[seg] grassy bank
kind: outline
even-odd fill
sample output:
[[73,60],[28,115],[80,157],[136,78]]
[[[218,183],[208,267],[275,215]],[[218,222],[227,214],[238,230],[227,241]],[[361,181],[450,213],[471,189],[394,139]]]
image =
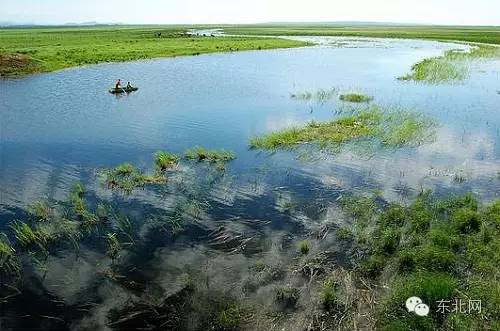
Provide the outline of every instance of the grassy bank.
[[366,37],[389,38],[419,39],[440,40],[452,40],[468,42],[475,42],[495,44],[500,44],[500,27],[475,27],[453,26],[411,26],[407,25],[395,26],[372,25],[362,26],[352,26],[330,25],[319,24],[315,25],[307,24],[295,24],[293,25],[247,25],[224,27],[224,31],[229,34],[262,35],[267,35],[332,36],[349,36]]
[[86,27],[64,28],[46,28],[0,29],[0,76],[16,76],[39,72],[47,72],[70,67],[107,62],[117,62],[153,58],[203,54],[204,53],[295,47],[306,44],[302,42],[272,38],[250,37],[213,37],[193,36],[186,34],[188,27],[172,27]]

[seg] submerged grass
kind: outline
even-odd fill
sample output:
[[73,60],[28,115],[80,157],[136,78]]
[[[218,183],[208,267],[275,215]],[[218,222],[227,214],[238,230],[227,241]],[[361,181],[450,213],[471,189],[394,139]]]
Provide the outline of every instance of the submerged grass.
[[294,100],[309,101],[315,101],[319,103],[324,103],[337,96],[338,92],[336,88],[332,88],[328,89],[320,89],[315,92],[308,91],[304,91],[293,93],[289,96]]
[[360,103],[369,102],[374,99],[373,98],[373,97],[367,95],[356,93],[351,93],[349,94],[344,94],[340,95],[339,99],[342,101],[354,103]]
[[411,80],[415,81],[431,83],[439,83],[453,81],[460,81],[465,79],[470,75],[471,61],[475,60],[500,58],[500,48],[492,46],[478,45],[473,47],[471,51],[453,50],[448,51],[442,56],[426,59],[414,65],[412,69],[411,73],[399,78],[400,80],[407,81]]
[[311,122],[302,127],[286,129],[259,137],[255,137],[250,140],[250,147],[267,150],[275,150],[280,148],[289,149],[307,143],[314,143],[324,146],[332,145],[336,146],[359,139],[378,139],[384,146],[418,145],[428,140],[431,135],[433,122],[425,116],[412,112],[401,110],[385,110],[377,106],[371,106],[365,110],[327,122]]

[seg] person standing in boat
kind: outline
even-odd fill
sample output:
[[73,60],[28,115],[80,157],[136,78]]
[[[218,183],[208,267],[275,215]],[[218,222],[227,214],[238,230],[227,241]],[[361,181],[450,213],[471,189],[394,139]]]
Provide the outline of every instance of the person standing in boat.
[[121,79],[118,79],[115,85],[115,87],[116,89],[120,89],[121,87]]

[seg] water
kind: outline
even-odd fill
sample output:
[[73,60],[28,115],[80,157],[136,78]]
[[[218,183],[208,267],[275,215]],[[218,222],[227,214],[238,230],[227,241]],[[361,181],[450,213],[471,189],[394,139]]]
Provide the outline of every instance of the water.
[[[89,190],[89,206],[94,207],[98,201],[106,201],[132,219],[134,245],[127,247],[117,266],[104,253],[101,234],[82,242],[78,257],[59,251],[42,262],[46,275],[35,267],[26,272],[25,292],[14,299],[4,321],[8,327],[99,329],[129,313],[127,302],[139,302],[159,291],[163,298],[180,293],[179,278],[193,272],[204,276],[211,289],[238,293],[250,266],[260,259],[272,265],[291,263],[295,243],[301,235],[316,231],[336,213],[334,203],[346,195],[380,191],[385,201],[408,201],[423,189],[429,188],[440,194],[470,191],[487,200],[500,196],[500,94],[500,61],[475,63],[470,78],[461,83],[434,85],[401,82],[395,79],[407,73],[413,64],[423,59],[460,46],[445,43],[343,38],[314,38],[319,46],[295,49],[216,54],[84,67],[0,82],[1,149],[0,154],[0,228],[8,232],[7,224],[13,219],[25,217],[26,206],[37,200],[65,201],[73,182],[81,181]],[[288,151],[271,154],[248,149],[248,141],[253,136],[309,121],[331,119],[344,106],[334,99],[324,103],[291,99],[291,93],[332,88],[345,92],[361,92],[374,96],[376,104],[409,108],[426,114],[438,122],[435,142],[418,147],[378,152],[369,156],[349,148],[335,155],[322,155],[319,160],[303,160]],[[130,161],[146,171],[152,168],[154,151],[161,149],[179,153],[195,145],[232,150],[238,155],[223,175],[208,167],[183,164],[165,188],[140,190],[129,196],[109,191],[99,179],[98,170]],[[170,214],[181,215],[186,224],[181,231],[157,231],[157,223]],[[111,95],[106,91],[118,77],[139,87],[139,91],[128,95]],[[24,320],[26,302],[36,302],[41,311]],[[338,243],[327,238],[316,248],[336,249]],[[268,306],[265,291],[251,297],[254,302]],[[110,277],[105,270],[126,276],[126,281]]]

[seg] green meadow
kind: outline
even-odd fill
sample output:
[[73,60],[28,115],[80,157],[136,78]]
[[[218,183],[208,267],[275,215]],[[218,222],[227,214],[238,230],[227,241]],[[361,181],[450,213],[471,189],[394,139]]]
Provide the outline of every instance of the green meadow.
[[295,47],[306,45],[302,42],[273,38],[251,37],[226,37],[194,36],[187,34],[188,27],[132,26],[116,26],[114,27],[85,27],[17,28],[10,28],[0,29],[0,76],[16,76],[40,72],[48,72],[71,67],[108,62],[118,62],[153,58],[196,55],[207,53]]
[[494,44],[500,44],[500,27],[462,26],[423,26],[401,25],[394,26],[374,25],[361,25],[351,26],[345,25],[309,24],[280,25],[247,25],[224,27],[224,31],[229,34],[260,35],[276,35],[289,36],[293,35],[304,36],[345,36],[364,37],[387,38],[419,39],[440,40],[450,40],[468,42],[476,42]]

